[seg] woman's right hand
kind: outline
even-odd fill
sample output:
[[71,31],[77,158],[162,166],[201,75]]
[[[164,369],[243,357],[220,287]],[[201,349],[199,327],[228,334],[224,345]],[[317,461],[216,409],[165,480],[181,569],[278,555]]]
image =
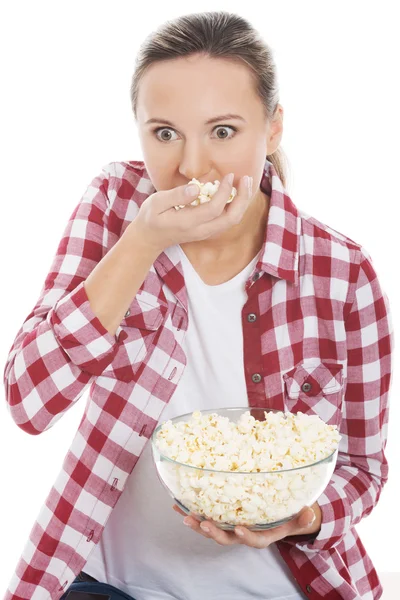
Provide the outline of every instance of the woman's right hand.
[[[161,253],[166,247],[186,242],[204,240],[210,237],[221,233],[235,225],[239,224],[250,203],[252,197],[251,184],[249,188],[244,181],[244,177],[240,180],[236,195],[231,203],[226,204],[232,191],[232,186],[228,181],[225,175],[217,191],[209,202],[195,206],[189,205],[200,193],[199,187],[195,186],[197,190],[194,195],[188,197],[185,193],[186,186],[155,192],[144,201],[137,215],[128,228],[133,228],[147,246],[156,252]],[[185,209],[177,210],[173,208],[177,205],[185,205]]]

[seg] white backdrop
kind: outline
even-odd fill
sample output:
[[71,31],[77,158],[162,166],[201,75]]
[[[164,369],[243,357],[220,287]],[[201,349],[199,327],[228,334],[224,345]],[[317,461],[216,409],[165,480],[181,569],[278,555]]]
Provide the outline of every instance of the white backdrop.
[[[197,11],[226,10],[250,19],[273,50],[280,80],[280,101],[285,110],[282,146],[290,162],[288,190],[296,206],[360,243],[370,252],[382,286],[390,300],[395,331],[400,311],[400,288],[398,283],[399,195],[397,182],[400,132],[398,73],[400,46],[394,1],[381,2],[378,11],[374,1],[265,1],[261,3],[236,1],[171,2],[158,6],[130,1],[73,0],[65,3],[35,0],[3,4],[0,13],[1,30],[0,45],[2,59],[1,130],[1,296],[2,334],[0,340],[0,361],[3,369],[16,333],[35,304],[68,219],[91,180],[110,161],[143,159],[130,105],[129,89],[136,53],[145,36],[166,20]],[[0,595],[4,592],[41,506],[59,470],[82,415],[86,395],[52,429],[37,437],[24,434],[7,413],[4,391],[0,405],[0,431],[2,488]],[[396,371],[392,385],[389,436],[386,453],[391,473],[376,509],[358,525],[358,532],[385,584],[384,600],[395,600],[395,578],[400,577],[398,501],[400,489],[399,383]]]

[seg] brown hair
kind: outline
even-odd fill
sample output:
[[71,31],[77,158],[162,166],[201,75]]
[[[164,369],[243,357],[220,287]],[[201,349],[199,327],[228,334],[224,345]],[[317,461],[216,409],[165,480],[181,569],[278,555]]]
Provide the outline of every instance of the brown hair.
[[[147,37],[140,47],[136,61],[130,89],[131,103],[135,119],[137,119],[137,101],[140,80],[145,72],[153,63],[198,54],[213,58],[222,58],[236,62],[244,62],[250,69],[255,86],[255,90],[262,102],[266,121],[273,118],[279,102],[276,66],[272,55],[272,51],[248,21],[238,15],[222,11],[197,13],[181,16],[173,20],[169,20]],[[286,157],[279,145],[275,152],[267,157],[274,167],[284,186],[286,186]]]

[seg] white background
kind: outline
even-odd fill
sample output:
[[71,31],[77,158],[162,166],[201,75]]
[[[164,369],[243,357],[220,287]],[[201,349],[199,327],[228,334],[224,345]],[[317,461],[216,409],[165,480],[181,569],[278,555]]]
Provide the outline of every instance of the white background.
[[[2,59],[1,128],[1,312],[0,363],[4,366],[16,333],[35,304],[68,219],[91,180],[110,161],[143,159],[130,105],[129,89],[136,53],[145,36],[168,19],[196,11],[225,10],[247,17],[273,49],[280,80],[280,101],[285,110],[282,146],[290,162],[289,193],[298,207],[361,244],[370,252],[382,286],[390,300],[395,328],[399,318],[400,292],[398,283],[399,197],[397,180],[399,157],[399,117],[398,60],[400,49],[395,2],[368,2],[362,1],[243,2],[172,2],[161,4],[127,1],[94,1],[44,2],[12,2],[2,6],[0,45]],[[39,436],[30,436],[18,428],[7,413],[4,392],[0,406],[1,484],[2,489],[0,595],[5,591],[37,515],[55,479],[83,413],[86,395],[50,430]],[[400,577],[398,501],[400,490],[399,381],[395,374],[392,386],[389,437],[386,451],[391,475],[375,510],[356,528],[384,582]],[[398,596],[385,585],[384,600],[393,600]]]

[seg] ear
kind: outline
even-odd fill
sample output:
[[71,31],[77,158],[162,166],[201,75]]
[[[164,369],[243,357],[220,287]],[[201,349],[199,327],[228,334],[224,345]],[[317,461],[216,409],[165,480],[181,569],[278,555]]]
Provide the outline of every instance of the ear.
[[275,113],[274,117],[270,123],[269,132],[269,136],[267,144],[267,155],[273,154],[279,146],[281,142],[283,131],[283,117],[284,111],[282,106],[278,103]]

